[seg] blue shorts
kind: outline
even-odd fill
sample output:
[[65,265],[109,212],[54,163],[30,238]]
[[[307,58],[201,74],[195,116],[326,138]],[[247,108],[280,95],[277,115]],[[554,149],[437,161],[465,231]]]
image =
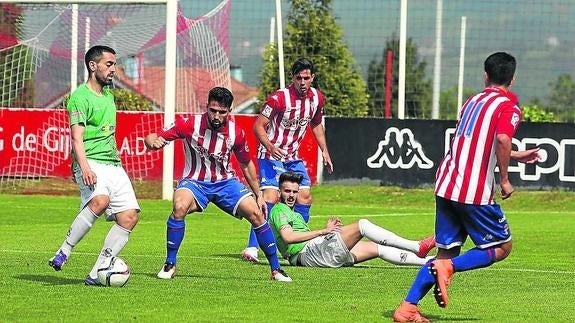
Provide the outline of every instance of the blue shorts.
[[286,171],[291,171],[302,175],[303,177],[302,181],[300,184],[300,188],[311,188],[311,181],[306,168],[302,160],[283,162],[275,160],[263,159],[258,159],[258,163],[260,179],[260,187],[262,190],[271,188],[279,190],[279,176]]
[[186,179],[179,180],[176,190],[183,189],[188,189],[192,193],[200,208],[201,212],[206,209],[209,202],[211,202],[227,213],[237,218],[241,218],[241,215],[236,214],[240,202],[253,194],[246,187],[235,178],[234,178],[213,183]]
[[506,242],[511,240],[511,235],[508,223],[499,205],[495,203],[490,205],[475,205],[459,203],[440,197],[436,196],[436,217],[435,228],[436,242],[437,246],[446,249],[463,245],[468,235],[476,246],[483,249]]

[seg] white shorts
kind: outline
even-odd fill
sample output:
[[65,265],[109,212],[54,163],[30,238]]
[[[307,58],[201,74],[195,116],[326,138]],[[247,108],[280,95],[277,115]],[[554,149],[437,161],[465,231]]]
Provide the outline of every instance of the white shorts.
[[309,267],[336,267],[353,266],[355,261],[353,256],[345,244],[339,232],[335,232],[322,236],[310,240],[298,255],[298,259],[299,265]]
[[82,173],[80,168],[77,164],[73,170],[75,182],[78,184],[81,196],[80,209],[83,209],[94,196],[101,195],[108,195],[110,199],[109,207],[105,210],[107,221],[115,221],[116,214],[126,210],[134,209],[139,212],[140,208],[136,198],[134,190],[127,174],[122,166],[118,166],[102,164],[88,159],[88,163],[92,171],[96,174],[97,178],[96,184],[93,187],[84,185],[82,178]]

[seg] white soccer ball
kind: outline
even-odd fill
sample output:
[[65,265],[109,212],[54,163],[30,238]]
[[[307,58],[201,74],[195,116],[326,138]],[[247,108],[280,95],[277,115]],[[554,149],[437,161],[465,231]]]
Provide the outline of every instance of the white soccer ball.
[[122,259],[118,257],[111,257],[104,260],[97,271],[98,280],[105,286],[120,287],[124,286],[128,281],[130,277],[130,270],[128,264]]

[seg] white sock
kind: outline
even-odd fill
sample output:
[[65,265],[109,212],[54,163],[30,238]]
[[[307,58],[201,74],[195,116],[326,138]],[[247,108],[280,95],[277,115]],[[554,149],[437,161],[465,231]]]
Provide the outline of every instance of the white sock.
[[394,247],[409,251],[416,253],[419,251],[419,241],[415,241],[406,239],[399,236],[394,233],[376,225],[365,219],[361,219],[359,222],[360,233],[365,237],[379,245]]
[[69,257],[73,248],[75,247],[90,230],[92,226],[99,217],[87,206],[80,211],[71,225],[68,231],[67,236],[59,249]]
[[378,249],[379,258],[391,263],[398,265],[424,265],[428,259],[419,257],[414,253],[392,247],[377,245]]
[[128,241],[131,231],[126,229],[116,224],[113,225],[105,239],[103,247],[89,275],[93,278],[97,278],[97,272],[99,265],[103,262],[105,258],[117,256],[126,244]]

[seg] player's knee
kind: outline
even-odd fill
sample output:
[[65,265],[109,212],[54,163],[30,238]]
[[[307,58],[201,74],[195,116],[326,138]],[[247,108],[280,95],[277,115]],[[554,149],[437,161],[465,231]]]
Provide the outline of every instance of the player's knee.
[[250,211],[243,215],[244,218],[254,226],[256,227],[262,225],[265,221],[265,219],[263,213],[256,209]]
[[87,205],[92,211],[94,214],[99,215],[105,210],[109,207],[110,200],[109,196],[103,195],[97,195],[90,200]]
[[503,260],[509,256],[512,250],[512,245],[511,241],[510,241],[501,245],[495,249],[495,261],[499,261]]
[[192,202],[182,198],[175,198],[173,204],[173,216],[174,218],[179,220],[183,219],[187,215],[190,210]]
[[116,216],[116,222],[121,226],[126,229],[130,230],[135,227],[139,220],[138,212],[135,210],[129,210],[121,213]]
[[299,194],[298,195],[297,201],[299,204],[310,205],[311,205],[313,201],[311,193],[309,190],[300,190]]

